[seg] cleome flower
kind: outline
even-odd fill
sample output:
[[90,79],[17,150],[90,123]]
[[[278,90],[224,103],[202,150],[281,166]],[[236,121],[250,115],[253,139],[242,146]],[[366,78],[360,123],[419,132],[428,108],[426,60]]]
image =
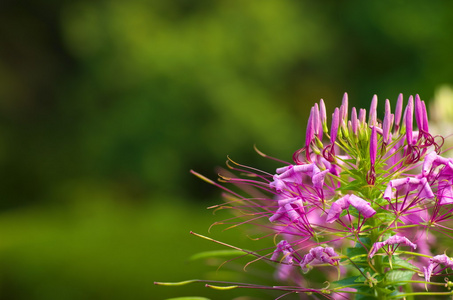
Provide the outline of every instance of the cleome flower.
[[338,254],[334,251],[332,247],[323,247],[319,246],[314,248],[310,249],[309,253],[305,255],[300,263],[301,268],[304,273],[306,273],[312,268],[311,263],[319,264],[325,263],[332,265],[337,265],[339,260],[338,258]]
[[[451,276],[445,270],[453,267],[453,260],[445,255],[432,256],[431,250],[449,247],[440,243],[452,237],[453,201],[453,159],[442,156],[443,137],[430,133],[426,105],[418,95],[409,97],[405,107],[402,93],[397,97],[395,110],[392,114],[390,99],[385,100],[385,114],[382,119],[377,114],[378,99],[376,94],[372,99],[369,111],[349,107],[348,95],[344,94],[341,106],[332,110],[329,127],[328,113],[323,100],[311,107],[303,147],[295,152],[291,163],[272,158],[258,151],[260,155],[274,160],[281,164],[274,172],[268,172],[236,163],[229,159],[227,164],[231,171],[220,175],[221,184],[210,180],[195,172],[197,176],[225,191],[226,202],[214,207],[231,209],[235,216],[217,224],[230,224],[229,228],[247,225],[261,238],[274,237],[269,248],[253,251],[219,242],[221,244],[256,257],[248,265],[263,260],[275,266],[275,278],[282,283],[268,286],[224,282],[223,288],[253,288],[282,291],[282,296],[297,295],[303,299],[315,295],[335,299],[402,299],[418,295],[453,295],[452,291],[439,289],[439,285],[429,280],[435,275]],[[418,274],[423,274],[427,285],[427,291],[420,290]]]
[[453,269],[453,259],[444,254],[442,255],[437,255],[429,259],[429,262],[428,267],[423,267],[425,280],[429,282],[432,275],[433,275],[434,269],[435,269],[441,265],[445,266],[444,267],[443,269],[437,271],[436,273],[440,273],[440,271],[449,267],[449,268]]
[[339,199],[332,203],[331,207],[328,211],[328,214],[326,220],[329,224],[339,219],[341,213],[347,209],[352,206],[365,218],[370,218],[377,212],[371,207],[370,203],[358,197],[353,194],[349,194]]
[[374,243],[368,255],[370,259],[371,258],[375,255],[377,251],[385,246],[390,246],[388,247],[389,249],[385,252],[390,255],[395,252],[396,248],[400,245],[404,245],[409,246],[413,249],[417,249],[417,245],[413,243],[408,239],[404,237],[397,235],[395,235],[388,238],[388,239],[383,242],[378,242]]

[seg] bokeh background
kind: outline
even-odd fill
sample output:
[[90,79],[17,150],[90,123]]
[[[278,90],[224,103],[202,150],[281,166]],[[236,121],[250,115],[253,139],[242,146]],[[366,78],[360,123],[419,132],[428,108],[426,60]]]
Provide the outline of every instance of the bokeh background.
[[[329,115],[345,93],[349,93],[350,105],[368,108],[373,94],[378,94],[381,110],[386,97],[394,103],[400,91],[406,96],[417,93],[429,103],[440,85],[453,83],[453,1],[335,1],[143,0],[60,1],[42,0],[1,0],[0,9],[0,299],[162,299],[179,296],[202,295],[212,299],[230,299],[244,293],[215,291],[196,285],[171,288],[152,285],[154,281],[175,281],[195,278],[230,279],[227,269],[188,259],[198,251],[223,249],[220,245],[189,235],[189,229],[207,235],[209,224],[226,216],[221,213],[214,215],[204,208],[220,201],[220,191],[189,174],[193,169],[211,178],[216,178],[215,167],[224,164],[227,154],[237,161],[272,171],[276,165],[254,153],[253,144],[267,154],[287,160],[303,144],[309,108],[322,97],[326,101]],[[233,230],[224,232],[215,227],[209,235],[232,243],[247,245],[253,242]]]

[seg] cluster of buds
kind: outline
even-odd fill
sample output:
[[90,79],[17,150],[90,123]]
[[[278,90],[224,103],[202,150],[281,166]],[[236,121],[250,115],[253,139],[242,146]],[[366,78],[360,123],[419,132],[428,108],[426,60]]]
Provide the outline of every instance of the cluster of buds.
[[[410,96],[403,110],[403,95],[399,94],[393,114],[390,101],[386,99],[384,119],[380,121],[377,116],[377,96],[373,97],[368,115],[365,109],[352,108],[349,118],[348,97],[345,93],[341,106],[333,111],[329,129],[325,104],[322,100],[311,108],[306,133],[305,146],[293,154],[293,163],[286,163],[273,174],[237,164],[229,160],[228,167],[243,174],[239,177],[221,177],[221,181],[245,187],[247,196],[237,193],[194,172],[198,176],[224,189],[229,195],[226,207],[235,209],[240,218],[249,218],[237,222],[259,225],[265,235],[274,236],[275,248],[270,252],[266,250],[246,253],[276,265],[276,280],[289,282],[294,285],[272,287],[288,295],[319,295],[334,299],[404,299],[419,295],[453,295],[451,290],[441,290],[445,283],[433,278],[448,278],[448,268],[453,268],[453,259],[438,252],[446,250],[439,242],[451,238],[453,215],[453,159],[442,157],[443,138],[430,134],[426,106],[419,96]],[[313,273],[322,268],[323,272]]]

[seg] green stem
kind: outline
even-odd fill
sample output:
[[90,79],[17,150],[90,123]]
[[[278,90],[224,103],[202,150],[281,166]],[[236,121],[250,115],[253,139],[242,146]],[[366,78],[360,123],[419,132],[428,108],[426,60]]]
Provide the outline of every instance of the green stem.
[[[371,232],[370,238],[371,242],[371,246],[372,245],[380,240],[379,239],[382,233],[380,229],[379,228],[379,224],[376,224],[380,221],[375,218],[373,218],[372,223],[373,228],[374,228]],[[375,255],[373,258],[374,264],[373,268],[377,273],[379,275],[384,276],[385,272],[384,273],[385,269],[383,262],[383,256],[379,255]],[[383,284],[378,282],[375,289],[376,295],[376,299],[383,300],[389,299],[387,298],[387,294],[382,290],[385,288],[379,285]],[[370,264],[371,266],[371,262],[370,260]]]

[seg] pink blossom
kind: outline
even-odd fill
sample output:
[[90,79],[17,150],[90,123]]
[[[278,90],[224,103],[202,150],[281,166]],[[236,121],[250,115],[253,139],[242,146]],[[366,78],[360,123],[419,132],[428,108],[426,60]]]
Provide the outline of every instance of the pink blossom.
[[309,253],[305,255],[300,263],[303,272],[306,273],[312,268],[310,264],[312,263],[319,264],[325,263],[333,265],[338,265],[339,259],[333,257],[337,257],[338,255],[333,249],[332,247],[323,247],[319,246],[314,248],[310,249]]
[[447,269],[449,267],[453,269],[453,259],[444,254],[440,255],[438,255],[431,258],[429,261],[428,267],[423,267],[424,271],[424,276],[426,281],[429,282],[435,268],[440,265],[444,265]]
[[351,206],[355,207],[365,218],[369,218],[373,216],[376,212],[370,205],[370,203],[352,194],[350,194],[343,197],[334,202],[329,209],[326,221],[329,223],[331,223],[339,219],[339,217],[343,210],[347,209]]
[[[435,197],[425,177],[419,178],[409,177],[395,179],[390,181],[384,193],[383,198],[388,200],[389,202],[393,199],[398,195],[398,197],[411,195],[420,199],[432,199]],[[394,188],[397,191],[392,192]]]
[[409,246],[413,249],[417,249],[417,245],[413,243],[408,239],[404,237],[397,235],[396,235],[389,237],[386,241],[382,242],[378,242],[374,243],[368,256],[372,258],[378,250],[385,246],[390,245],[397,245],[393,247],[391,252],[395,251],[395,250],[398,246],[402,244],[408,246]]
[[313,163],[308,164],[296,165],[291,165],[277,169],[277,174],[273,176],[273,182],[270,183],[270,186],[279,192],[286,190],[293,191],[297,189],[297,185],[302,185],[306,183],[305,181],[311,179],[311,182],[315,188],[322,188],[324,184],[324,179],[329,170],[322,171]]

